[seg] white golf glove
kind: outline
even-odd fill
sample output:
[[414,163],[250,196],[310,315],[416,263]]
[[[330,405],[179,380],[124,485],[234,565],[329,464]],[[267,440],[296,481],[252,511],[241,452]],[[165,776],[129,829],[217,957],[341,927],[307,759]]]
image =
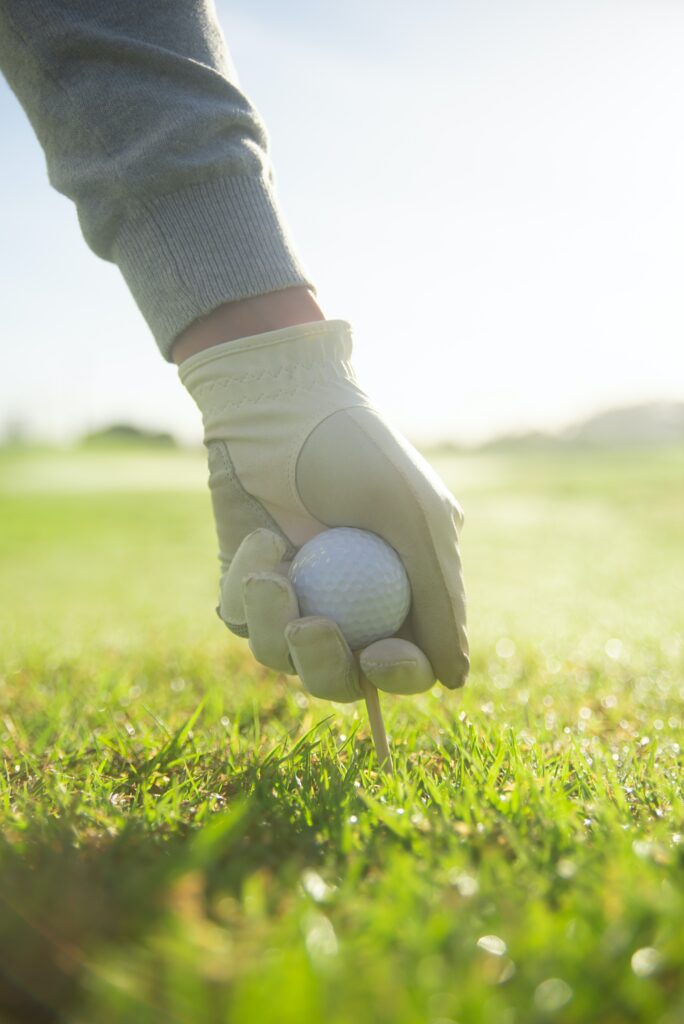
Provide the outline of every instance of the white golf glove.
[[[379,689],[405,694],[428,690],[438,678],[448,689],[462,686],[469,666],[458,534],[463,518],[458,503],[424,459],[384,422],[358,384],[351,364],[352,344],[350,324],[339,319],[293,326],[214,346],[185,360],[179,368],[180,377],[202,412],[209,463],[209,479],[222,562],[219,615],[237,636],[247,637],[256,660],[277,671],[297,674],[312,695],[341,702],[361,699],[360,671]],[[399,553],[410,579],[412,602],[408,618],[396,637],[381,640],[353,653],[335,622],[319,616],[300,618],[296,596],[287,576],[288,566],[300,546],[322,530],[340,526],[356,527],[379,534]]]

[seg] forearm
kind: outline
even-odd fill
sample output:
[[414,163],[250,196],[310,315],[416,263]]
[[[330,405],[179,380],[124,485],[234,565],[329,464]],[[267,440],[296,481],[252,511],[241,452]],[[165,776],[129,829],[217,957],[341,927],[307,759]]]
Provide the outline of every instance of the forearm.
[[97,254],[118,264],[167,359],[174,339],[192,322],[224,303],[291,287],[313,287],[300,265],[276,205],[265,125],[240,89],[211,6],[201,0],[118,0],[114,5],[87,0],[0,0],[0,65],[30,119],[44,149],[52,185],[75,202],[85,238]]

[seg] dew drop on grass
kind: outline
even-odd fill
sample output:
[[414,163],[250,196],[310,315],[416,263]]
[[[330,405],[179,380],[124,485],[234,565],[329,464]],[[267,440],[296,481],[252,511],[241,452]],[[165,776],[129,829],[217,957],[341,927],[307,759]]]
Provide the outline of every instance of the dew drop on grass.
[[466,873],[458,871],[458,869],[453,869],[449,874],[449,883],[458,890],[459,894],[465,898],[469,898],[473,896],[477,893],[479,886],[476,879]]
[[644,947],[634,952],[631,958],[631,966],[634,973],[639,977],[647,977],[655,973],[660,967],[662,960],[660,953],[654,947]]
[[334,890],[324,880],[314,869],[306,869],[301,876],[301,883],[304,890],[315,902],[322,902],[326,900]]
[[507,946],[504,940],[497,936],[492,934],[481,936],[476,943],[477,947],[495,956],[503,956],[507,951]]
[[577,873],[577,868],[574,862],[566,858],[561,858],[557,864],[556,869],[558,876],[566,880],[571,878]]
[[335,956],[338,951],[338,942],[333,926],[327,917],[319,913],[308,914],[305,923],[305,944],[308,952],[314,960],[320,960]]
[[542,1012],[551,1013],[562,1008],[572,999],[573,989],[561,978],[549,978],[539,984],[534,992],[534,1003],[536,1008]]

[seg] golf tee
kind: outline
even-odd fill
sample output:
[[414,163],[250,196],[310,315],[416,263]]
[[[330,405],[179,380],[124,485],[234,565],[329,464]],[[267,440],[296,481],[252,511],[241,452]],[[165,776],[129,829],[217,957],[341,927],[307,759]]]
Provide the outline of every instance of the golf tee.
[[377,688],[362,676],[361,684],[367,709],[373,739],[380,770],[389,776],[393,776],[393,765],[387,737]]

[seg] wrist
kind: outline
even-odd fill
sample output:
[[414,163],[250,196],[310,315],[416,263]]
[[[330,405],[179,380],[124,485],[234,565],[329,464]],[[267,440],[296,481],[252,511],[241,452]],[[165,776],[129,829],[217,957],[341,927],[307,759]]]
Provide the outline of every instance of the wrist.
[[326,319],[312,292],[304,286],[298,286],[226,303],[218,307],[205,316],[195,321],[177,336],[171,348],[171,359],[178,365],[191,356],[216,345],[282,328]]

